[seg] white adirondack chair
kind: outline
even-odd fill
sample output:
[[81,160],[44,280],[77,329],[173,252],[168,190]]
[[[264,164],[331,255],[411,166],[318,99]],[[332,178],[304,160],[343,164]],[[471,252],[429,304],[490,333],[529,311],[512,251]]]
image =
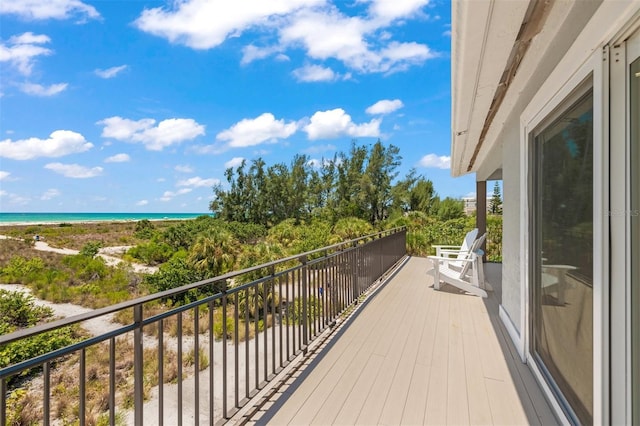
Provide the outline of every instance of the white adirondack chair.
[[441,257],[441,256],[450,257],[453,255],[457,257],[464,256],[468,251],[471,247],[476,238],[479,229],[475,228],[468,232],[463,240],[462,245],[458,246],[452,245],[432,245],[436,250],[436,256]]
[[459,257],[453,258],[442,256],[428,256],[433,263],[434,287],[438,291],[441,286],[441,281],[467,292],[478,296],[486,298],[487,294],[486,290],[490,290],[489,286],[485,283],[482,259],[483,254],[481,247],[487,235],[485,234],[475,240],[468,251],[464,255],[461,252]]

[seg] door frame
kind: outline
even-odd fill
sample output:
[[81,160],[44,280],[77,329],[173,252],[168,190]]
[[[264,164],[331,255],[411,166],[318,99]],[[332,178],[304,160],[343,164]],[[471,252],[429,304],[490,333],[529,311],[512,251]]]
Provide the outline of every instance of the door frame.
[[611,397],[611,424],[632,424],[633,420],[633,344],[631,276],[631,177],[631,142],[630,125],[631,121],[630,84],[630,74],[629,70],[631,63],[640,58],[640,21],[637,20],[627,27],[623,35],[609,45],[610,55],[609,70],[610,74],[609,97],[609,110],[610,124],[608,133],[611,156],[610,161],[611,209],[609,213],[611,236],[611,288],[610,299],[611,307],[610,320],[612,325],[610,333],[611,342],[610,363]]

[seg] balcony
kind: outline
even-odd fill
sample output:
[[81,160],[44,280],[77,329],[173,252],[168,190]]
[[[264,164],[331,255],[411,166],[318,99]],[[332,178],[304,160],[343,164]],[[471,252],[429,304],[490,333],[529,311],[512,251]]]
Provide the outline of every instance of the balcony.
[[[18,341],[35,334],[125,311],[132,311],[133,322],[59,350],[0,369],[0,423],[5,424],[11,413],[8,404],[16,375],[28,371],[41,384],[34,408],[42,414],[37,423],[47,424],[60,422],[56,368],[67,359],[77,360],[77,374],[73,378],[77,396],[76,420],[82,425],[102,421],[112,424],[344,424],[553,424],[557,422],[526,365],[521,363],[498,316],[500,265],[487,264],[487,277],[496,290],[488,300],[466,295],[448,287],[435,292],[426,259],[405,257],[405,230],[393,230],[216,278],[0,337],[0,345]],[[148,308],[157,301],[199,289],[211,289],[224,282],[223,291],[206,293],[196,300],[160,313]],[[96,418],[88,389],[102,379],[103,412]],[[132,345],[130,377],[123,379],[119,353]],[[89,354],[93,347],[105,353],[104,377],[96,373],[95,360]],[[228,285],[245,274],[258,277],[243,285]],[[150,369],[158,383],[149,391],[144,391]],[[172,366],[176,374],[167,380]]]

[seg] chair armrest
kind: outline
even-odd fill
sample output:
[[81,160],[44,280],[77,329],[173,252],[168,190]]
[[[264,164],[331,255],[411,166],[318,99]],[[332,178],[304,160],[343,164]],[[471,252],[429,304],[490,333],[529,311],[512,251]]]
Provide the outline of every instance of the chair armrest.
[[469,259],[470,258],[460,259],[443,257],[435,256],[427,256],[427,258],[433,260],[431,261],[447,262],[445,263],[456,262],[473,262],[474,260],[473,258]]

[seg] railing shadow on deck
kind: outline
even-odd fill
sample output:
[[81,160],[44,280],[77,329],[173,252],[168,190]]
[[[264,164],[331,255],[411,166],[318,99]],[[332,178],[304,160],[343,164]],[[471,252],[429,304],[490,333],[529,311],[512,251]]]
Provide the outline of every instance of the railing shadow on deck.
[[[16,378],[27,375],[40,381],[40,400],[32,403],[31,410],[42,415],[34,422],[46,425],[58,421],[64,406],[55,401],[55,397],[70,387],[77,400],[66,421],[84,425],[92,415],[91,422],[100,420],[112,425],[123,421],[133,424],[181,424],[185,417],[197,424],[225,423],[295,359],[308,353],[309,345],[337,322],[375,282],[406,255],[406,229],[397,228],[191,284],[86,313],[0,336],[0,347],[20,344],[30,337],[65,328],[91,320],[129,311],[133,321],[103,334],[82,339],[71,345],[0,368],[0,425],[16,414],[8,404],[13,404]],[[184,303],[162,311],[155,310],[159,302],[182,297]],[[72,362],[76,372],[62,377],[57,367],[64,362]],[[97,389],[103,397],[98,407],[89,406],[89,395]],[[122,359],[122,351],[131,351],[132,360]],[[229,282],[247,282],[230,288]],[[155,380],[158,386],[151,390],[149,384]],[[152,403],[145,402],[153,394]],[[222,338],[215,338],[217,329]],[[173,366],[177,371],[167,372]]]
[[[283,407],[288,400],[319,364],[349,327],[370,303],[374,301],[379,293],[396,275],[409,258],[405,256],[396,263],[386,274],[379,278],[378,282],[371,286],[362,301],[354,306],[354,310],[348,314],[336,329],[329,332],[310,350],[309,362],[299,363],[285,375],[279,378],[279,382],[270,388],[268,393],[262,396],[262,400],[257,403],[237,421],[241,424],[250,421],[257,425],[268,425],[273,416]],[[258,419],[254,421],[254,417],[266,403],[271,401],[275,402],[260,414]],[[281,390],[285,391],[273,401],[274,396]]]

